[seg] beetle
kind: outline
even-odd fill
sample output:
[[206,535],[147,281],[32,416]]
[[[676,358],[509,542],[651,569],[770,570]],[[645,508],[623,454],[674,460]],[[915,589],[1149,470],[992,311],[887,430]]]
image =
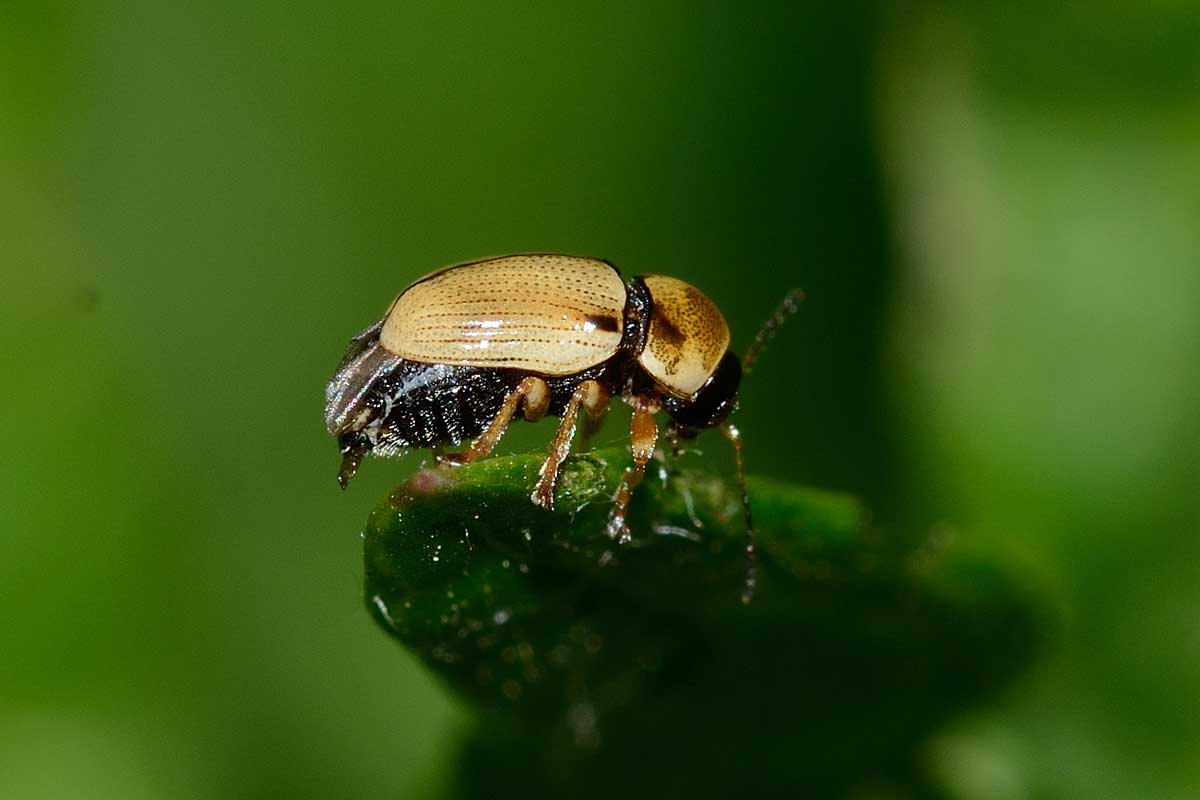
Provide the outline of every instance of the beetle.
[[[381,320],[354,337],[326,390],[325,423],[343,455],[337,481],[345,489],[365,455],[391,456],[413,448],[431,448],[443,464],[460,465],[488,456],[518,413],[530,422],[549,415],[561,419],[530,496],[534,504],[552,510],[555,482],[583,413],[594,427],[616,395],[633,407],[630,434],[633,462],[616,489],[606,532],[623,544],[631,539],[627,518],[630,501],[659,440],[655,414],[667,412],[669,441],[692,438],[701,430],[720,427],[735,448],[747,533],[746,599],[755,586],[753,528],[745,487],[740,435],[726,420],[736,405],[743,364],[729,349],[731,331],[716,305],[697,288],[676,278],[654,275],[625,278],[606,260],[549,253],[530,253],[490,258],[450,266],[419,279],[396,297]],[[474,439],[465,450],[446,454],[441,448]],[[768,325],[751,348],[755,353],[769,333]]]

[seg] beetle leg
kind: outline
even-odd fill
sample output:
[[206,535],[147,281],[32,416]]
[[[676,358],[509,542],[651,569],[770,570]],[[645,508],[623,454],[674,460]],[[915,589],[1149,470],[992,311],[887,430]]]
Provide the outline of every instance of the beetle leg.
[[489,455],[503,435],[519,407],[524,404],[524,416],[532,422],[544,415],[549,406],[550,390],[543,379],[535,377],[526,377],[506,396],[498,413],[483,434],[475,440],[468,449],[454,453],[439,453],[435,451],[435,456],[439,462],[457,466],[469,463]]
[[527,385],[523,403],[523,412],[526,419],[532,423],[544,417],[549,408],[551,397],[550,388],[542,378],[529,377],[522,380],[522,385]]
[[595,380],[586,380],[576,388],[563,413],[562,420],[549,448],[549,452],[539,471],[539,479],[530,497],[534,504],[546,509],[553,509],[553,491],[559,468],[569,453],[572,440],[575,433],[579,407],[584,407],[588,412],[590,418],[597,420],[607,407],[609,396],[607,390]]
[[635,488],[642,480],[646,465],[653,453],[657,443],[658,433],[653,414],[660,409],[654,403],[640,399],[635,401],[631,424],[631,448],[634,464],[626,470],[614,495],[613,504],[607,528],[607,534],[623,544],[631,540],[631,536],[627,521],[628,508]]

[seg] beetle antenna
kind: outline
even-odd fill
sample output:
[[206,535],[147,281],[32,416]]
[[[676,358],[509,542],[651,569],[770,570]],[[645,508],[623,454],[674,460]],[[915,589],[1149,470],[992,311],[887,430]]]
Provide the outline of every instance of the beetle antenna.
[[798,288],[790,291],[777,307],[771,316],[762,324],[755,338],[747,350],[742,360],[742,368],[744,373],[748,374],[753,364],[781,326],[794,314],[798,311],[799,305],[806,297],[804,291]]
[[720,427],[733,448],[743,511],[745,530],[745,546],[746,570],[741,601],[746,605],[752,600],[757,584],[757,562],[754,529],[746,481],[743,451],[743,443],[740,432],[733,424],[726,423]]

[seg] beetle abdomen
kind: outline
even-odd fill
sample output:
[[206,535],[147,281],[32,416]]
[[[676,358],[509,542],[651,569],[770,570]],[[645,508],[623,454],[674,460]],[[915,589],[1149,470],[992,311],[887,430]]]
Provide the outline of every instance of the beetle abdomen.
[[522,370],[552,376],[575,374],[602,362],[617,353],[622,338],[626,288],[616,269],[600,260],[567,256],[534,254],[502,257],[448,268],[416,283],[400,294],[384,321],[380,335],[381,346],[403,358],[419,362]]
[[498,412],[505,396],[520,378],[509,371],[484,370],[468,367],[402,362],[400,368],[373,385],[370,400],[379,407],[376,454],[386,455],[403,448],[418,448],[458,443],[481,434]]

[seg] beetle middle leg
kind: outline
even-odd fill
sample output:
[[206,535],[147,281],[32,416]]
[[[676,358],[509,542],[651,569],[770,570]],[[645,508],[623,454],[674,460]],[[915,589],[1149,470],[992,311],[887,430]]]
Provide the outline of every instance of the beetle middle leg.
[[523,405],[525,418],[530,421],[536,421],[546,414],[550,403],[550,389],[542,378],[529,376],[525,378],[505,397],[500,410],[482,435],[475,440],[467,450],[446,454],[436,453],[437,461],[457,466],[466,464],[487,456],[494,449],[518,410]]
[[534,504],[546,509],[552,509],[554,487],[559,469],[569,453],[572,440],[574,436],[580,407],[585,408],[592,419],[599,418],[607,407],[609,400],[609,392],[596,380],[586,380],[576,388],[564,410],[561,422],[549,449],[547,457],[540,468],[538,481],[531,495],[531,499]]
[[636,399],[632,402],[634,407],[631,423],[631,448],[634,464],[626,470],[614,495],[613,504],[607,528],[607,534],[623,544],[630,541],[631,535],[627,522],[628,508],[635,488],[642,480],[647,462],[652,456],[657,443],[658,433],[654,415],[659,409],[658,405],[646,399]]

